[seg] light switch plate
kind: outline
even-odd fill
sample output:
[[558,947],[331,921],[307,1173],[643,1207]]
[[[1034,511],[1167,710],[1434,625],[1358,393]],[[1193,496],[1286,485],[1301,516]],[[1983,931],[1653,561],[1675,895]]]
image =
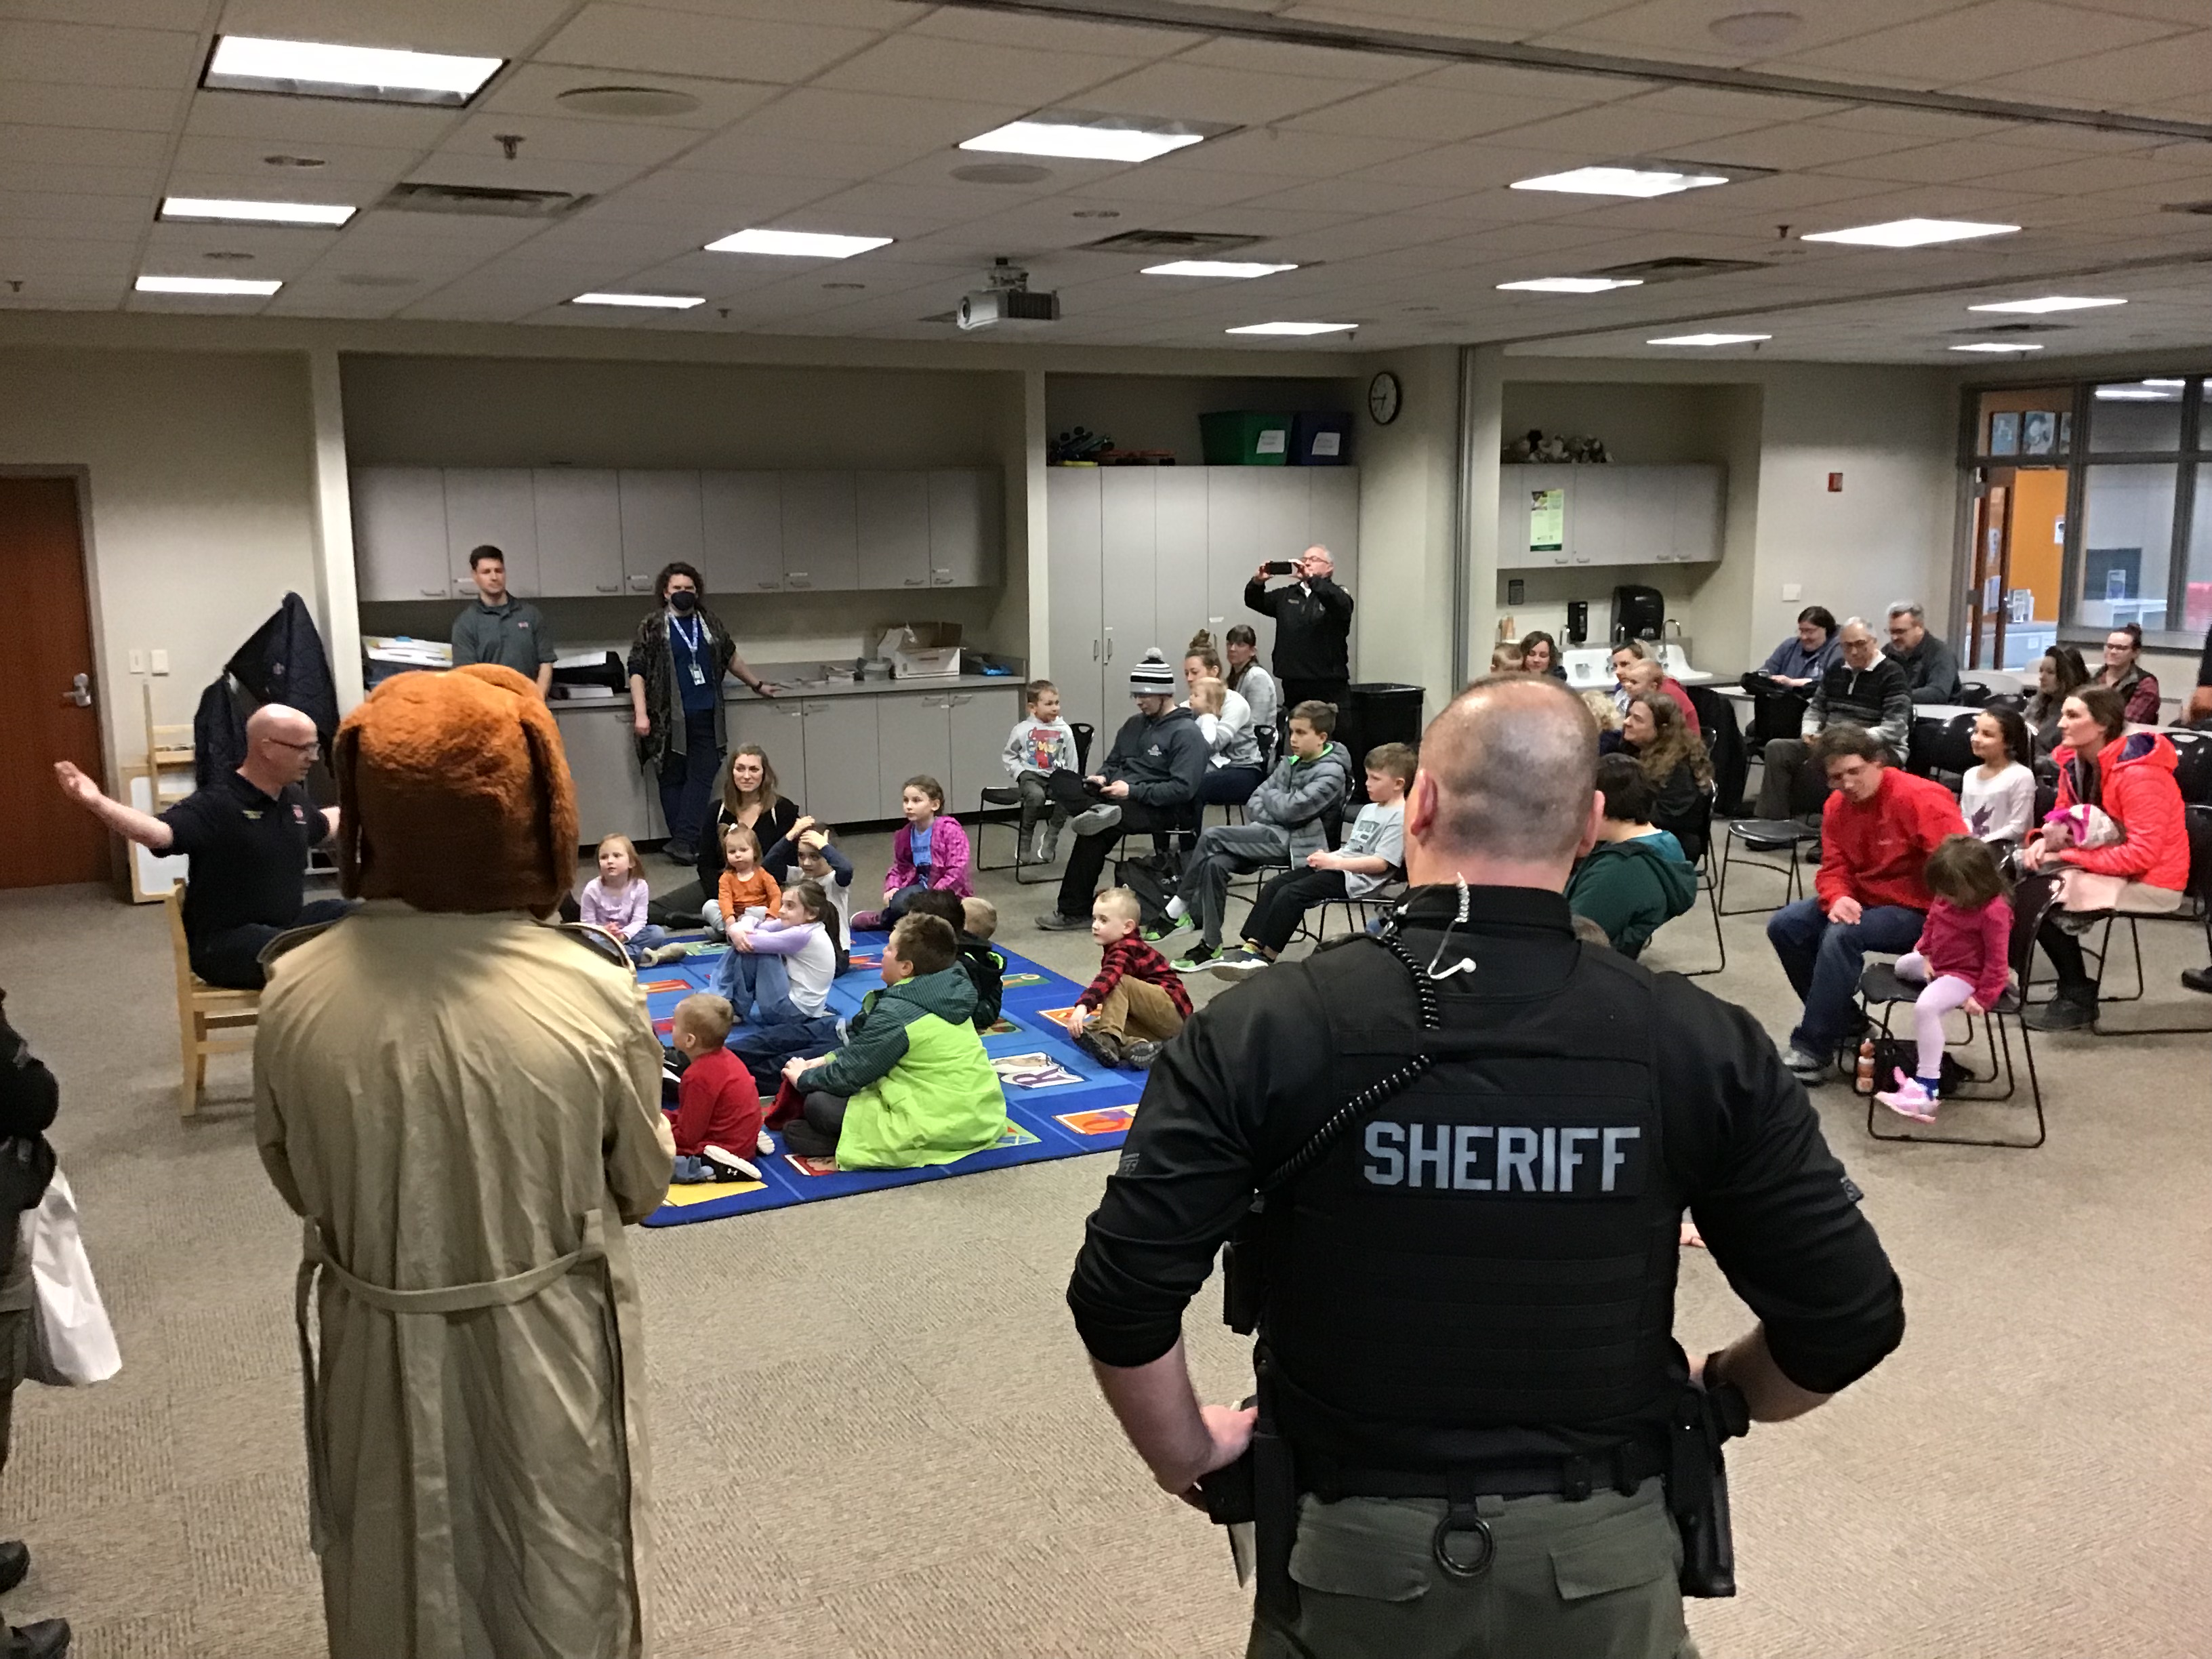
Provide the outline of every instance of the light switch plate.
[[1782,585],[1781,598],[1784,602],[1796,602],[1800,599],[1802,591],[1802,585],[1794,583]]
[[145,671],[145,654],[143,649],[132,648],[128,653],[129,672],[133,674],[143,674]]
[[151,674],[157,676],[167,676],[170,672],[169,654],[165,648],[155,648],[150,653]]

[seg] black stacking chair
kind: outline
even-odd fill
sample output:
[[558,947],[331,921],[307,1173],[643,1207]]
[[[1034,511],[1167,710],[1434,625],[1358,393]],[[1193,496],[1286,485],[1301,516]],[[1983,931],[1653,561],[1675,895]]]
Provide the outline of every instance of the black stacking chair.
[[[1022,857],[1018,816],[1019,792],[1015,785],[986,787],[981,790],[975,847],[975,867],[978,871],[1014,868],[1018,882],[1030,885],[1054,878],[1048,872],[1052,867],[1026,860]],[[1007,826],[1015,840],[1014,858],[1007,863],[992,864],[986,860],[987,828],[994,820]],[[1095,737],[1095,727],[1085,722],[1070,722],[1077,749],[1079,772],[1087,773],[1088,757]],[[1032,875],[1027,872],[1042,870],[1048,873]],[[1010,809],[1015,816],[1006,817]]]

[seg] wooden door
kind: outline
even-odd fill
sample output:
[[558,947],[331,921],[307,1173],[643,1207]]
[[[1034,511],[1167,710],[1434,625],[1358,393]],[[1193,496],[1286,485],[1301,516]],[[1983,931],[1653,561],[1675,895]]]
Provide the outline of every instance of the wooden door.
[[0,696],[8,712],[0,721],[0,792],[11,805],[0,817],[0,887],[29,887],[104,880],[109,872],[109,837],[103,827],[64,796],[52,775],[56,762],[71,761],[94,780],[106,780],[96,699],[100,692],[94,657],[76,486],[71,478],[0,478],[0,583],[10,598],[0,609]]

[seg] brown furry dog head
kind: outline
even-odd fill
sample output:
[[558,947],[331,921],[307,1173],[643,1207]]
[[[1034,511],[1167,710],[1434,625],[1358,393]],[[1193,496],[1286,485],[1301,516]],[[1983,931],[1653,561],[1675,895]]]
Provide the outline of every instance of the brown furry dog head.
[[556,721],[530,681],[507,667],[472,664],[444,673],[409,672],[387,680],[343,721],[331,755],[342,814],[337,856],[343,890],[349,897],[398,898],[422,911],[482,913],[522,908],[544,915],[569,890],[576,856],[578,823],[573,785]]

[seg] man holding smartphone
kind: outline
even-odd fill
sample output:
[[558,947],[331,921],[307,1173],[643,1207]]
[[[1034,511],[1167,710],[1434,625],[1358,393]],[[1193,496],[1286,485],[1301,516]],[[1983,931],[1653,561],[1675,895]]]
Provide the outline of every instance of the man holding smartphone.
[[[1310,546],[1297,561],[1261,563],[1244,590],[1247,607],[1275,619],[1277,626],[1272,666],[1282,690],[1282,707],[1287,710],[1304,700],[1316,700],[1341,708],[1349,682],[1348,640],[1354,605],[1352,599],[1334,580],[1333,556],[1324,545]],[[1273,574],[1294,577],[1291,584],[1269,591],[1266,583]]]

